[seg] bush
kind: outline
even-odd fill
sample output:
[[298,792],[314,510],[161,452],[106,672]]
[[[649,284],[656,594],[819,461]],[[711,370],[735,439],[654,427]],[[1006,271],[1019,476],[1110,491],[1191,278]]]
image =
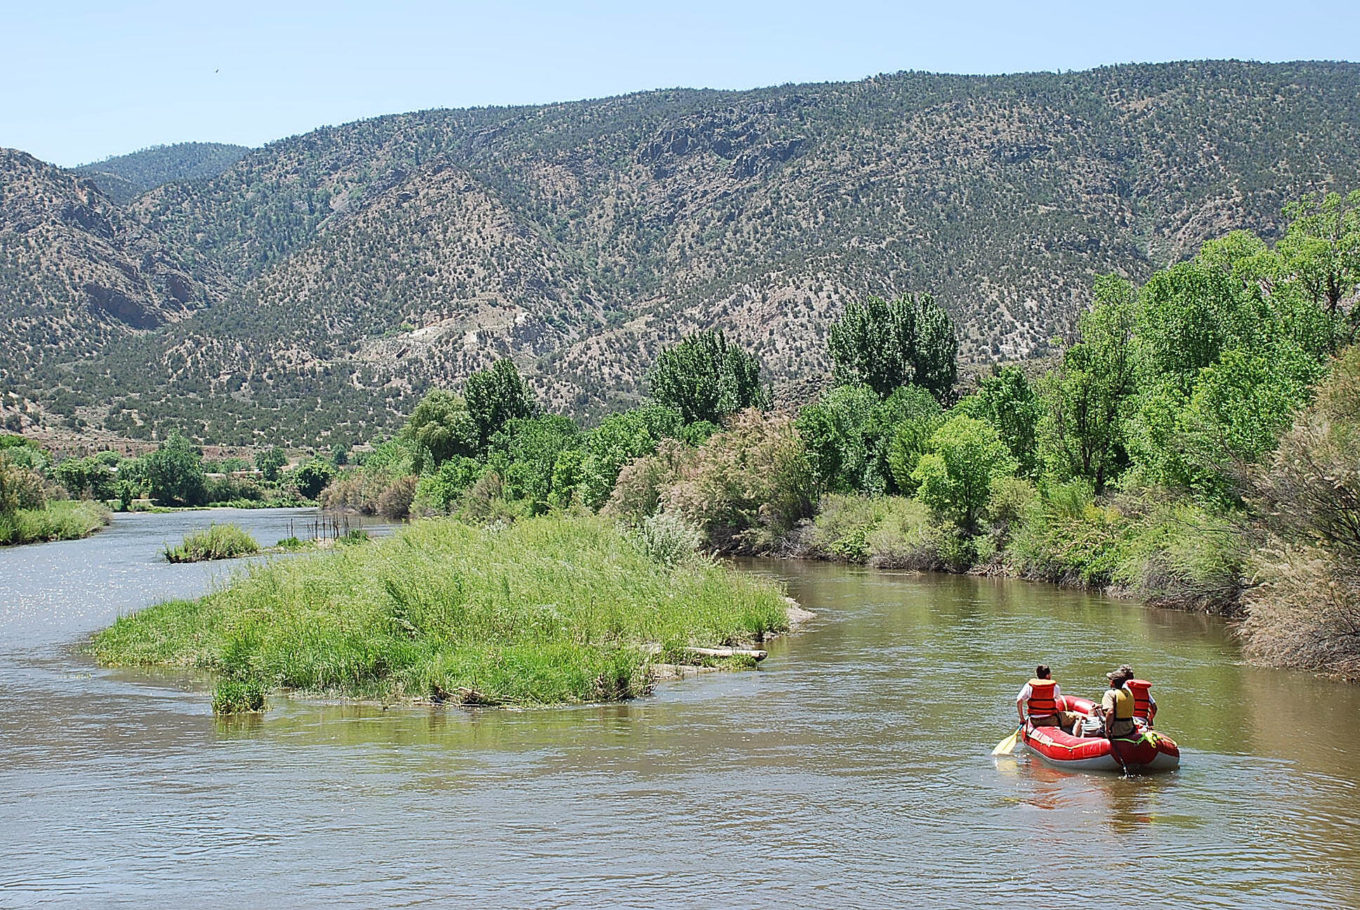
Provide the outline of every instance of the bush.
[[930,451],[920,461],[911,477],[919,484],[919,498],[941,516],[956,523],[969,535],[976,533],[978,520],[990,498],[995,483],[1015,472],[1017,464],[991,424],[960,415],[947,421],[931,436]]
[[379,495],[376,504],[376,512],[383,517],[394,520],[401,520],[409,517],[411,505],[413,501],[419,478],[413,474],[393,480]]
[[215,686],[212,699],[213,714],[222,715],[263,711],[265,706],[265,694],[262,684],[256,680],[221,679]]
[[32,468],[15,463],[10,460],[7,452],[0,451],[0,514],[12,513],[22,510],[37,510],[43,508],[46,501],[43,476]]
[[110,517],[109,511],[101,505],[87,501],[48,502],[42,509],[0,512],[0,545],[15,545],[33,542],[76,539],[86,537],[108,524]]
[[694,556],[703,541],[700,530],[680,516],[670,513],[662,512],[647,517],[631,532],[638,547],[652,559],[663,566],[675,566]]
[[818,513],[799,535],[798,545],[799,555],[820,559],[842,560],[858,563],[866,562],[870,557],[869,537],[876,530],[888,511],[890,500],[881,496],[872,498],[855,495],[828,494],[822,498]]
[[942,554],[954,529],[947,524],[942,525],[934,521],[928,508],[919,501],[901,498],[889,498],[886,502],[886,510],[876,527],[867,536],[869,564],[878,568],[923,571],[945,568],[946,564]]
[[788,416],[766,415],[752,408],[736,416],[727,431],[717,434],[683,460],[677,480],[661,493],[664,507],[675,510],[701,528],[709,545],[722,552],[769,552],[783,541],[798,521],[810,514],[813,480],[802,443]]

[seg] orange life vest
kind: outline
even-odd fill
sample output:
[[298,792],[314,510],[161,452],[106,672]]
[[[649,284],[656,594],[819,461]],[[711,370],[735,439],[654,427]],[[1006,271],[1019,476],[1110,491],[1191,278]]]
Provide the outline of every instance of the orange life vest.
[[1135,679],[1128,679],[1124,685],[1134,697],[1134,716],[1138,718],[1150,719],[1152,712],[1150,693],[1151,682],[1145,680]]
[[1028,714],[1031,718],[1052,716],[1058,712],[1058,708],[1055,693],[1056,683],[1052,680],[1030,679],[1029,684],[1032,691],[1027,703]]

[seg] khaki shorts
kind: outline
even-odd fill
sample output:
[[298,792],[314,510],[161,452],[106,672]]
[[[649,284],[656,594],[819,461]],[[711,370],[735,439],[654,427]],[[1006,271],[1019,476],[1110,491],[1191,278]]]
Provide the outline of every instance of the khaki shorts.
[[1037,727],[1044,726],[1054,726],[1071,727],[1078,717],[1075,713],[1067,711],[1060,711],[1056,714],[1030,718],[1032,725]]

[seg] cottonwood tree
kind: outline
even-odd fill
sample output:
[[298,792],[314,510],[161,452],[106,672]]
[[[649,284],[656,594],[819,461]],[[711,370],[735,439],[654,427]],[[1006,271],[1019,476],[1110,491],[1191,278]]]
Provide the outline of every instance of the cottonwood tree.
[[722,332],[704,331],[689,336],[660,354],[649,378],[651,397],[659,404],[676,410],[685,424],[707,421],[718,425],[727,416],[748,408],[766,408],[769,403],[768,395],[759,383],[760,363],[757,357],[728,342]]
[[869,386],[883,399],[903,385],[913,384],[929,390],[939,401],[948,401],[957,377],[957,339],[951,317],[929,294],[903,295],[890,302],[874,296],[861,303],[851,303],[829,330],[828,351],[833,363],[833,374],[838,384],[861,384]]

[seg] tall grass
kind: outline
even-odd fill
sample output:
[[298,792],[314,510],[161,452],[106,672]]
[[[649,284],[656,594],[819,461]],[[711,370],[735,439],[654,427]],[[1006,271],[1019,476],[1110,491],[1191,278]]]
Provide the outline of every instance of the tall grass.
[[166,547],[164,551],[165,558],[171,563],[184,563],[233,558],[257,553],[260,547],[248,532],[233,524],[212,524],[206,529],[193,532],[186,536],[179,547]]
[[87,501],[57,501],[48,503],[41,509],[0,512],[0,545],[14,545],[33,542],[76,539],[86,537],[107,525],[110,520],[110,511],[101,505]]
[[107,664],[169,664],[207,668],[231,679],[260,682],[263,687],[393,700],[418,697],[474,704],[551,704],[628,698],[647,690],[653,660],[675,658],[686,646],[754,643],[787,626],[785,603],[775,586],[696,560],[669,566],[648,556],[637,540],[601,518],[537,518],[498,528],[474,527],[448,520],[422,522],[367,546],[339,548],[311,559],[280,561],[248,569],[229,586],[196,601],[172,601],[123,618],[94,638],[93,653]]

